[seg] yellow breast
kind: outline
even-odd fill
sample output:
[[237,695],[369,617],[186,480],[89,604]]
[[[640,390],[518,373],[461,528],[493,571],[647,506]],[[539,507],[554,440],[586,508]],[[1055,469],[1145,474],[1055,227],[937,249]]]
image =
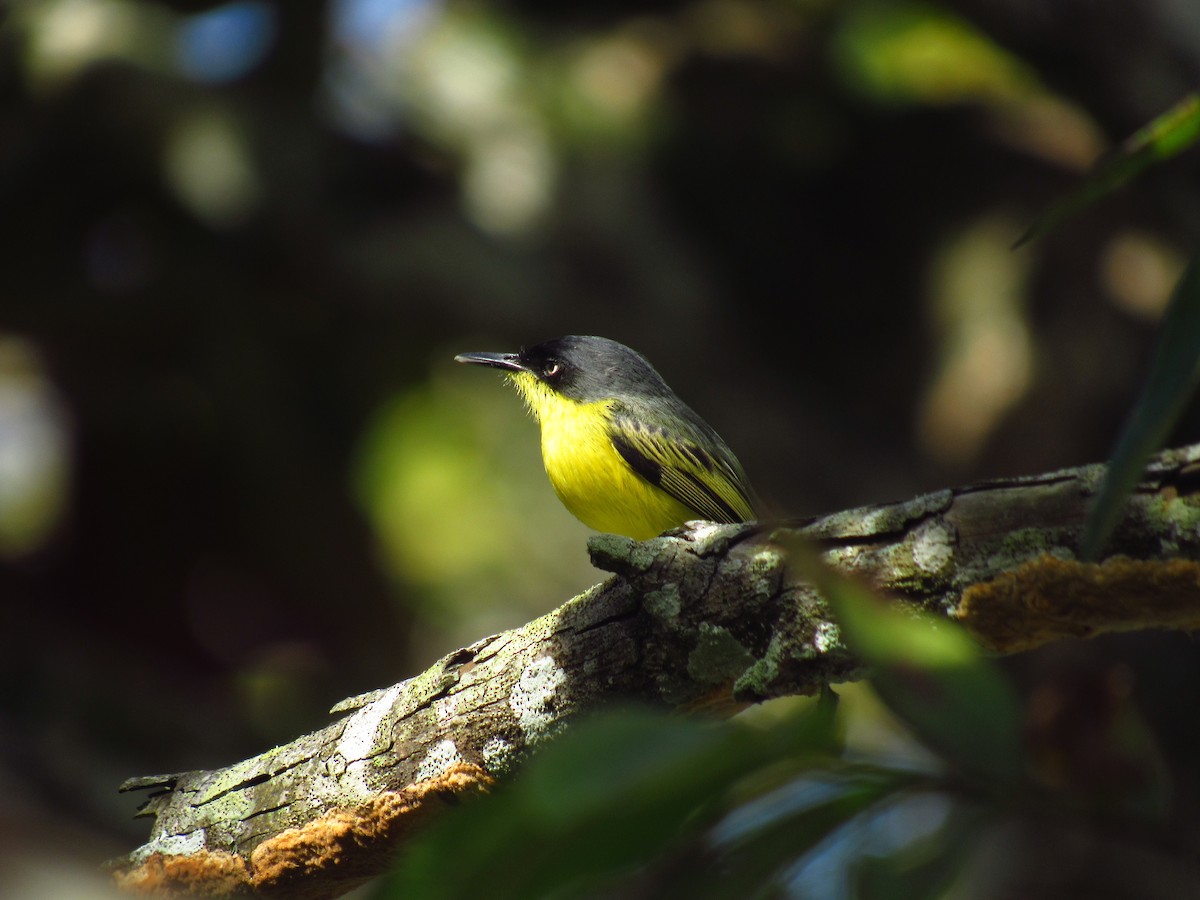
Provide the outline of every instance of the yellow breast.
[[573,401],[551,391],[526,372],[510,376],[540,423],[543,463],[554,490],[570,512],[592,529],[645,540],[697,516],[694,512],[634,472],[614,448],[609,433],[610,401],[583,403]]

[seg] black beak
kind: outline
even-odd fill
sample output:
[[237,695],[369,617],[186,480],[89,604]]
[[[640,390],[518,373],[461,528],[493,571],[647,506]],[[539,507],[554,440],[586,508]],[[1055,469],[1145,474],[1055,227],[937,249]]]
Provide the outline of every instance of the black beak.
[[519,354],[513,353],[476,352],[469,352],[456,355],[455,362],[475,364],[515,371],[526,371],[526,366],[520,361]]

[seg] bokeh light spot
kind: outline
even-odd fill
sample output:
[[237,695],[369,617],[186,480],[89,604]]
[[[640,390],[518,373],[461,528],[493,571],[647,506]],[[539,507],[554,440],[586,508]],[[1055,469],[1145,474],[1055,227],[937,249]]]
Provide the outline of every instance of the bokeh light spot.
[[40,360],[33,346],[22,338],[0,334],[0,556],[12,557],[30,553],[43,544],[66,511],[69,462],[66,417],[56,392],[43,373]]
[[981,218],[947,243],[933,263],[932,296],[940,359],[938,371],[925,396],[919,418],[918,431],[923,449],[939,463],[963,465],[971,461],[1006,413],[1028,389],[1033,379],[1033,341],[1025,310],[1025,283],[1029,257],[1011,253],[1010,246],[1017,223],[999,215]]
[[856,6],[843,20],[834,48],[838,69],[849,85],[880,100],[942,104],[974,100],[984,101],[1005,100],[1027,95],[1037,86],[1034,77],[1024,65],[963,20],[924,4],[904,3],[869,3]]
[[168,180],[183,204],[202,220],[219,227],[234,226],[245,220],[257,206],[261,196],[261,187],[250,157],[250,149],[242,130],[229,114],[216,108],[197,109],[185,115],[176,123],[167,145],[164,163]]
[[235,80],[248,73],[264,59],[275,37],[276,13],[272,5],[256,0],[228,4],[189,17],[179,24],[176,43],[176,58],[179,69],[186,76],[202,83],[223,83]]

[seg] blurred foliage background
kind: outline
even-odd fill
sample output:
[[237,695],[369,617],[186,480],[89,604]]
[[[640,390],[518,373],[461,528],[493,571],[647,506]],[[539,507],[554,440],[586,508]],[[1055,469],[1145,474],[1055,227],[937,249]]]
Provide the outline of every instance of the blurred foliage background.
[[[1200,231],[1200,162],[1186,153],[1032,246],[1009,249],[1039,209],[1071,189],[1101,153],[1185,95],[1200,78],[1200,8],[1189,0],[1010,2],[991,0],[688,0],[666,3],[404,0],[267,1],[12,0],[0,20],[0,837],[0,866],[69,857],[85,871],[146,835],[114,788],[127,775],[227,764],[320,725],[338,698],[396,681],[467,641],[524,621],[593,583],[582,528],[559,507],[541,473],[536,430],[500,379],[450,362],[463,349],[505,350],[565,333],[601,333],[637,347],[738,452],[758,490],[782,514],[813,514],[991,476],[1038,472],[1105,458],[1137,386],[1160,313]],[[1200,685],[1200,657],[1183,637],[1134,636],[1034,653],[1010,666],[1027,686],[1080,697],[1118,671],[1175,759],[1195,756]],[[890,753],[913,753],[864,689],[852,733],[879,735]]]

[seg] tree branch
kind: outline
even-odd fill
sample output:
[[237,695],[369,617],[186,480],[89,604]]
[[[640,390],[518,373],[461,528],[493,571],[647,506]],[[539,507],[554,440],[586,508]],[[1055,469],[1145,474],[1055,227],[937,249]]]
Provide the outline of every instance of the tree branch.
[[382,871],[399,843],[443,807],[510,774],[522,758],[578,714],[624,700],[680,709],[733,707],[789,694],[813,694],[824,685],[861,676],[820,596],[789,572],[786,547],[801,538],[816,544],[827,564],[858,575],[904,602],[961,621],[985,646],[1002,653],[1107,631],[1152,628],[1191,629],[1200,621],[1200,444],[1163,453],[1153,461],[1111,543],[1111,555],[1098,565],[1075,562],[1076,542],[1104,467],[1094,466],[971,486],[799,522],[721,526],[699,523],[644,543],[604,534],[589,541],[592,561],[615,576],[529,624],[456,651],[413,679],[338,703],[335,722],[298,740],[227,768],[129,780],[121,790],[151,790],[141,814],[155,817],[149,842],[113,864],[118,883],[130,890],[182,889],[212,895],[331,897]]

